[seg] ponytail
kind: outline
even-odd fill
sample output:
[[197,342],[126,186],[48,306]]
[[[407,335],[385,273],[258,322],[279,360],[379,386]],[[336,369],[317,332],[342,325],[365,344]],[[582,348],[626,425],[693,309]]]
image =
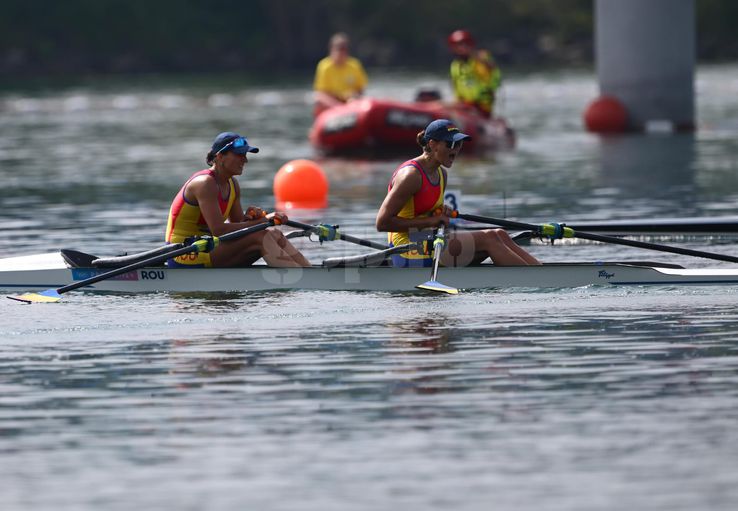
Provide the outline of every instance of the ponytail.
[[423,130],[416,135],[416,141],[419,146],[424,148],[426,146],[427,142],[425,139],[425,130]]
[[422,148],[424,152],[429,152],[428,141],[425,136],[425,130],[423,130],[416,135],[416,141],[418,145]]

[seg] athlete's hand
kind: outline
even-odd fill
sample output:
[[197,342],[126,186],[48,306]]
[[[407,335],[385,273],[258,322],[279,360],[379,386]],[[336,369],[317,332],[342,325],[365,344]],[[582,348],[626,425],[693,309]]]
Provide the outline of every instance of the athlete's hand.
[[253,206],[249,206],[246,211],[244,215],[244,221],[251,221],[260,219],[266,216],[266,212],[260,208]]
[[452,207],[445,204],[442,207],[442,214],[449,218],[452,217],[454,211]]
[[450,217],[453,211],[452,209],[444,204],[440,207],[435,210],[432,217],[437,220],[432,227],[440,227],[442,224],[447,227],[450,222],[449,216]]
[[448,226],[450,221],[448,216],[444,213],[436,214],[426,218],[428,218],[428,223],[427,228],[436,228],[441,225]]
[[284,224],[288,221],[288,217],[285,213],[281,212],[274,212],[266,215],[266,220],[273,220],[274,224],[277,225]]

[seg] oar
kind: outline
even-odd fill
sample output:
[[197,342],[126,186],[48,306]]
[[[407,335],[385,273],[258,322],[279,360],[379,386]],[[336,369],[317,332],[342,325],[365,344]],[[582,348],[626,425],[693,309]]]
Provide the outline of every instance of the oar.
[[417,250],[419,244],[415,243],[408,243],[372,252],[368,254],[362,254],[353,256],[328,258],[323,261],[323,267],[358,267],[379,266],[388,258],[392,255]]
[[660,235],[664,234],[717,235],[734,234],[738,233],[738,217],[711,217],[673,218],[653,219],[645,221],[631,220],[591,221],[574,222],[568,226],[575,230],[581,229],[585,231],[609,234],[647,234]]
[[[574,230],[615,235],[625,235],[629,234],[640,235],[703,235],[707,236],[734,235],[738,234],[738,216],[728,216],[724,217],[699,217],[651,219],[642,221],[624,219],[605,221],[577,221],[566,225]],[[461,228],[470,230],[485,229],[488,227],[473,227],[461,226]]]
[[338,229],[331,226],[321,225],[312,225],[293,220],[289,220],[284,224],[286,225],[313,232],[322,237],[322,239],[329,241],[338,239],[363,246],[374,248],[380,250],[388,249],[388,246],[372,241],[359,238],[341,233]]
[[507,228],[532,231],[534,234],[554,238],[578,238],[607,243],[623,245],[652,250],[704,258],[732,262],[738,262],[738,257],[689,249],[625,239],[611,236],[606,236],[575,230],[562,224],[541,224],[537,225],[503,219],[453,212],[452,217],[483,223],[491,224]]
[[424,283],[417,285],[416,288],[424,289],[438,292],[442,292],[450,294],[458,294],[458,289],[445,285],[437,281],[437,276],[441,254],[445,246],[445,227],[442,223],[438,229],[433,242],[433,267],[430,280]]
[[50,289],[37,293],[30,293],[14,296],[8,296],[8,298],[26,303],[57,302],[61,299],[61,294],[105,280],[144,267],[154,265],[178,256],[194,252],[208,252],[214,249],[219,243],[233,240],[264,230],[275,223],[270,221],[228,233],[219,237],[205,238],[197,240],[191,244],[186,246],[175,245],[171,251],[116,269],[55,289]]

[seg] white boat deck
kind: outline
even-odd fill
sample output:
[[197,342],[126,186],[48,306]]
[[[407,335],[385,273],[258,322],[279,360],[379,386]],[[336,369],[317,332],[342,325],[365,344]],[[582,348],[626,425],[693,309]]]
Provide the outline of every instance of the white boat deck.
[[[181,291],[258,291],[288,289],[370,291],[412,291],[430,278],[430,268],[403,269],[388,267],[345,267],[275,268],[262,265],[245,268],[209,269],[194,269],[154,267],[134,270],[96,283],[83,289],[90,290],[132,292]],[[461,289],[518,288],[565,288],[600,285],[738,285],[738,269],[708,268],[692,269],[670,268],[639,264],[617,263],[548,263],[541,266],[517,266],[497,267],[490,264],[463,268],[440,268],[438,279],[441,283]],[[104,273],[109,270],[92,268],[69,268],[59,252],[0,259],[0,289],[29,291],[54,289]]]

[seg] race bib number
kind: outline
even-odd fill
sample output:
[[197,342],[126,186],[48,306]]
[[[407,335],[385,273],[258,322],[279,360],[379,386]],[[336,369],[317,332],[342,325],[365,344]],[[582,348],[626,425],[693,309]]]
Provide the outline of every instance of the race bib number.
[[[461,211],[461,191],[457,190],[447,189],[444,196],[444,204],[450,207],[456,211]],[[451,223],[455,223],[456,219],[451,219]]]

